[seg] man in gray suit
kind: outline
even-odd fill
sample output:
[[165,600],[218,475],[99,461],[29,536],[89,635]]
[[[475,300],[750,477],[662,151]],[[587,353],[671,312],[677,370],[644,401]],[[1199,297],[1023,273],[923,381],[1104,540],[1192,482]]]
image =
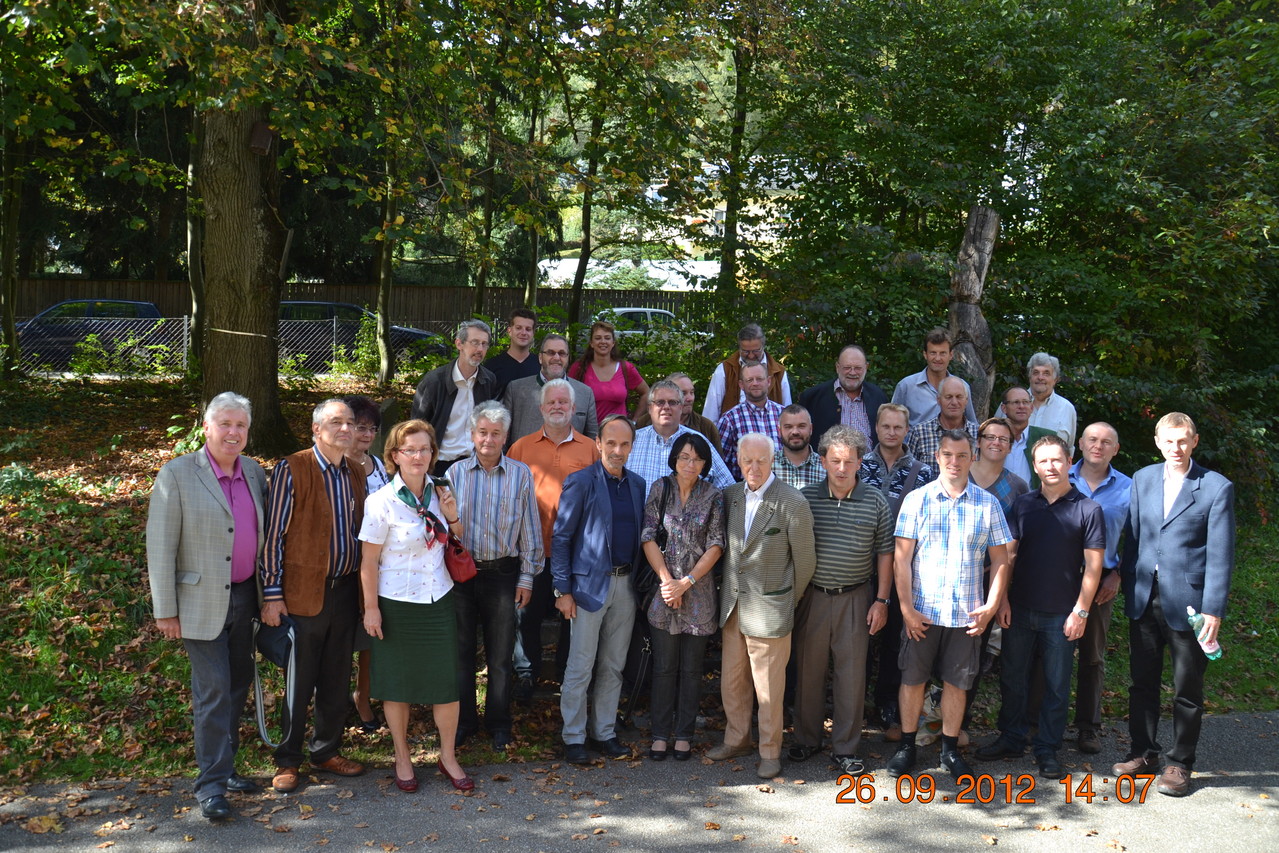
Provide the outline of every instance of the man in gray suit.
[[[1226,605],[1234,564],[1235,525],[1233,484],[1223,476],[1203,468],[1191,459],[1199,438],[1192,418],[1174,411],[1158,420],[1155,438],[1165,462],[1145,467],[1134,475],[1120,571],[1131,644],[1129,714],[1131,753],[1112,768],[1117,776],[1157,772],[1162,748],[1157,741],[1164,648],[1170,651],[1173,675],[1173,743],[1163,755],[1165,765],[1156,787],[1162,794],[1181,797],[1188,793],[1204,707],[1203,682],[1208,660],[1202,647],[1215,645]],[[1203,628],[1196,634],[1187,621],[1187,607],[1203,615]]]
[[223,819],[232,814],[225,793],[255,791],[258,785],[235,772],[234,761],[238,746],[238,723],[253,676],[252,618],[258,613],[259,601],[256,566],[263,543],[266,478],[257,461],[240,455],[247,441],[251,416],[249,399],[227,391],[209,402],[202,421],[206,447],[166,463],[157,475],[150,502],[146,538],[148,569],[156,626],[165,638],[182,640],[190,659],[195,751],[199,771],[194,790],[204,818]]
[[543,422],[541,410],[541,387],[551,380],[564,379],[572,386],[575,405],[570,424],[573,430],[593,440],[598,433],[596,406],[594,394],[584,383],[566,376],[569,354],[568,340],[561,335],[552,333],[543,338],[539,352],[540,373],[511,381],[505,389],[500,402],[511,412],[511,425],[507,438],[507,450],[517,440],[542,428]]
[[780,773],[785,678],[797,601],[802,597],[816,569],[812,511],[801,492],[779,480],[771,470],[775,452],[774,439],[760,433],[747,433],[737,442],[738,460],[745,480],[725,488],[728,543],[725,549],[719,624],[723,632],[721,695],[726,717],[724,741],[706,753],[714,761],[752,753],[750,717],[753,699],[759,702],[759,777],[772,778]]

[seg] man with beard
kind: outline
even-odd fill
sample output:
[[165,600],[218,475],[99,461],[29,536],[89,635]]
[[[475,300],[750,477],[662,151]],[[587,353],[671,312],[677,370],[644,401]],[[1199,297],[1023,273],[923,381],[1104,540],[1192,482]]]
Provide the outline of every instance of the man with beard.
[[572,429],[592,439],[597,435],[598,427],[594,395],[584,383],[566,376],[569,359],[569,344],[564,336],[552,333],[543,338],[538,357],[540,370],[531,375],[512,380],[505,388],[500,401],[511,412],[511,425],[507,439],[508,449],[520,438],[542,429],[543,422],[541,389],[551,380],[564,379],[572,386],[575,404],[571,419]]
[[808,410],[801,404],[791,404],[783,409],[779,418],[779,435],[781,442],[773,463],[773,471],[779,479],[797,489],[825,480],[826,472],[821,463],[821,459],[811,442],[813,423]]
[[808,410],[812,418],[811,443],[815,450],[820,439],[831,426],[842,423],[859,430],[866,436],[871,447],[878,442],[875,428],[879,406],[889,401],[885,392],[875,384],[865,381],[868,365],[864,350],[859,345],[849,344],[842,349],[835,364],[836,378],[833,382],[827,381],[807,390],[800,395],[798,402]]

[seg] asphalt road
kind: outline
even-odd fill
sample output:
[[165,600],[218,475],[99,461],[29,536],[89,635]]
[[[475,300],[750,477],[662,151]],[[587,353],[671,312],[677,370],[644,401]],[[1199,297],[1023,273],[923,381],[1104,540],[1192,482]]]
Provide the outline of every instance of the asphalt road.
[[[1123,731],[1111,729],[1100,756],[1083,756],[1069,748],[1060,755],[1073,775],[1071,803],[1061,782],[1038,780],[1031,758],[976,765],[996,781],[970,794],[993,802],[956,803],[957,787],[937,766],[937,746],[923,748],[917,783],[896,785],[881,770],[892,750],[877,733],[868,735],[867,752],[874,778],[858,788],[837,782],[833,765],[820,755],[801,765],[784,763],[782,777],[767,781],[755,777],[753,759],[717,763],[632,760],[603,762],[581,768],[554,761],[469,768],[478,788],[471,795],[456,794],[433,769],[419,768],[420,791],[407,795],[394,788],[389,768],[377,768],[354,780],[319,774],[293,794],[232,795],[237,817],[217,824],[203,819],[190,795],[190,779],[105,782],[0,791],[0,850],[224,851],[323,850],[703,851],[708,849],[802,851],[999,849],[1021,851],[1279,851],[1279,713],[1206,717],[1191,796],[1177,799],[1127,786],[1117,786],[1108,769],[1126,751]],[[926,800],[926,772],[934,775],[932,802]],[[1091,783],[1092,801],[1077,795],[1085,781]]]

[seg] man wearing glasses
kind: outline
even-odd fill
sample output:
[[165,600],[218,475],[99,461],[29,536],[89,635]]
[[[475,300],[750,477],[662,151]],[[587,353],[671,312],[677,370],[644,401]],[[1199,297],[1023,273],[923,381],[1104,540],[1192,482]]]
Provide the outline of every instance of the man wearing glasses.
[[575,405],[570,424],[573,430],[593,440],[598,432],[595,396],[585,384],[566,375],[569,358],[569,347],[567,339],[561,335],[553,333],[544,336],[538,358],[541,370],[533,375],[513,380],[505,388],[500,402],[511,412],[511,424],[507,440],[508,450],[518,439],[543,429],[541,389],[548,381],[564,378],[571,386]]
[[[683,405],[678,419],[681,424],[703,435],[715,450],[723,456],[718,430],[714,422],[694,411],[696,393],[693,381],[686,373],[676,371],[667,375],[665,379],[672,381],[680,388],[683,396]],[[638,429],[651,425],[652,419],[648,411],[638,414],[635,422]]]
[[1017,386],[1008,389],[1003,396],[997,416],[1001,413],[1013,430],[1013,442],[1005,463],[1006,467],[1029,484],[1032,480],[1032,474],[1029,458],[1029,421],[1033,406],[1032,398],[1028,390],[1022,387]]
[[737,336],[739,348],[738,352],[722,362],[716,369],[709,380],[702,415],[717,424],[724,413],[747,398],[744,392],[732,393],[740,388],[739,380],[741,372],[748,362],[757,362],[765,366],[768,381],[766,397],[782,406],[789,405],[793,402],[788,376],[784,367],[778,360],[769,358],[765,351],[765,338],[761,327],[755,323],[748,323],[740,329]]
[[[683,433],[697,432],[679,422],[684,395],[678,385],[668,378],[654,383],[649,393],[648,412],[652,424],[638,430],[627,467],[645,480],[645,494],[657,480],[670,473],[668,461],[675,439]],[[722,458],[713,447],[709,479],[719,489],[732,484],[734,480]]]
[[454,342],[460,355],[457,359],[425,374],[416,389],[410,417],[427,421],[432,425],[439,444],[439,457],[433,475],[442,477],[449,467],[460,459],[470,456],[474,450],[469,427],[469,418],[476,404],[496,398],[497,378],[483,363],[491,341],[491,331],[485,322],[473,319],[461,322]]

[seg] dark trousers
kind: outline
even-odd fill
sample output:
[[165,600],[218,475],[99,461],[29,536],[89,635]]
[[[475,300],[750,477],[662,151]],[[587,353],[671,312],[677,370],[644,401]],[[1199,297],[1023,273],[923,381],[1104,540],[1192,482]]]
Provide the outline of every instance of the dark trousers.
[[208,641],[184,639],[184,645],[190,660],[192,704],[194,723],[194,746],[198,770],[194,790],[197,801],[226,793],[226,781],[234,771],[234,760],[239,746],[239,722],[253,678],[254,658],[252,619],[258,612],[256,584],[251,580],[232,585],[225,623],[217,638]]
[[483,569],[471,580],[454,586],[459,662],[457,671],[460,706],[459,731],[472,732],[479,730],[479,718],[476,703],[476,670],[477,630],[482,631],[488,675],[487,694],[485,709],[485,726],[489,732],[510,731],[512,725],[510,707],[516,611],[514,599],[520,573],[517,557],[508,568]]
[[524,608],[515,610],[516,634],[514,644],[514,665],[516,677],[529,678],[535,683],[541,678],[542,660],[542,626],[547,615],[555,615],[560,630],[555,659],[556,663],[557,680],[561,677],[567,658],[571,624],[566,620],[559,619],[554,607],[551,572],[548,560],[543,571],[535,576],[530,601]]
[[699,708],[706,647],[710,637],[685,634],[672,634],[657,628],[650,628],[653,662],[651,701],[651,731],[653,739],[680,740],[691,740],[694,735]]
[[1158,741],[1158,727],[1160,715],[1160,694],[1164,648],[1169,650],[1172,662],[1173,686],[1173,739],[1171,748],[1164,754],[1165,762],[1192,771],[1194,766],[1204,706],[1204,676],[1208,661],[1191,630],[1173,630],[1166,623],[1156,584],[1152,589],[1150,601],[1142,617],[1130,622],[1130,662],[1131,686],[1129,700],[1129,725],[1132,755],[1157,758],[1162,749]]
[[[901,672],[898,663],[903,625],[903,619],[895,587],[890,594],[890,602],[887,608],[887,621],[885,627],[871,638],[870,657],[876,657],[876,677],[873,695],[873,705],[881,713],[886,709],[892,709],[896,715],[901,678]],[[872,663],[868,657],[868,671]]]
[[325,588],[323,605],[319,613],[313,616],[291,615],[295,622],[295,708],[282,703],[284,738],[274,753],[278,767],[299,767],[302,760],[308,706],[314,694],[314,726],[309,748],[312,765],[322,763],[340,752],[349,704],[354,632],[358,621],[359,577],[355,573]]
[[1078,669],[1076,695],[1075,724],[1080,731],[1098,731],[1102,725],[1101,701],[1105,675],[1105,659],[1107,639],[1115,598],[1102,605],[1094,604],[1087,619],[1085,632],[1078,645]]
[[1049,613],[1013,605],[1010,626],[1002,632],[1001,702],[998,725],[1006,741],[1024,745],[1029,730],[1028,697],[1032,666],[1042,670],[1044,693],[1038,713],[1038,728],[1033,743],[1033,751],[1037,756],[1055,752],[1061,748],[1068,713],[1075,642],[1066,639],[1062,629],[1068,614]]

